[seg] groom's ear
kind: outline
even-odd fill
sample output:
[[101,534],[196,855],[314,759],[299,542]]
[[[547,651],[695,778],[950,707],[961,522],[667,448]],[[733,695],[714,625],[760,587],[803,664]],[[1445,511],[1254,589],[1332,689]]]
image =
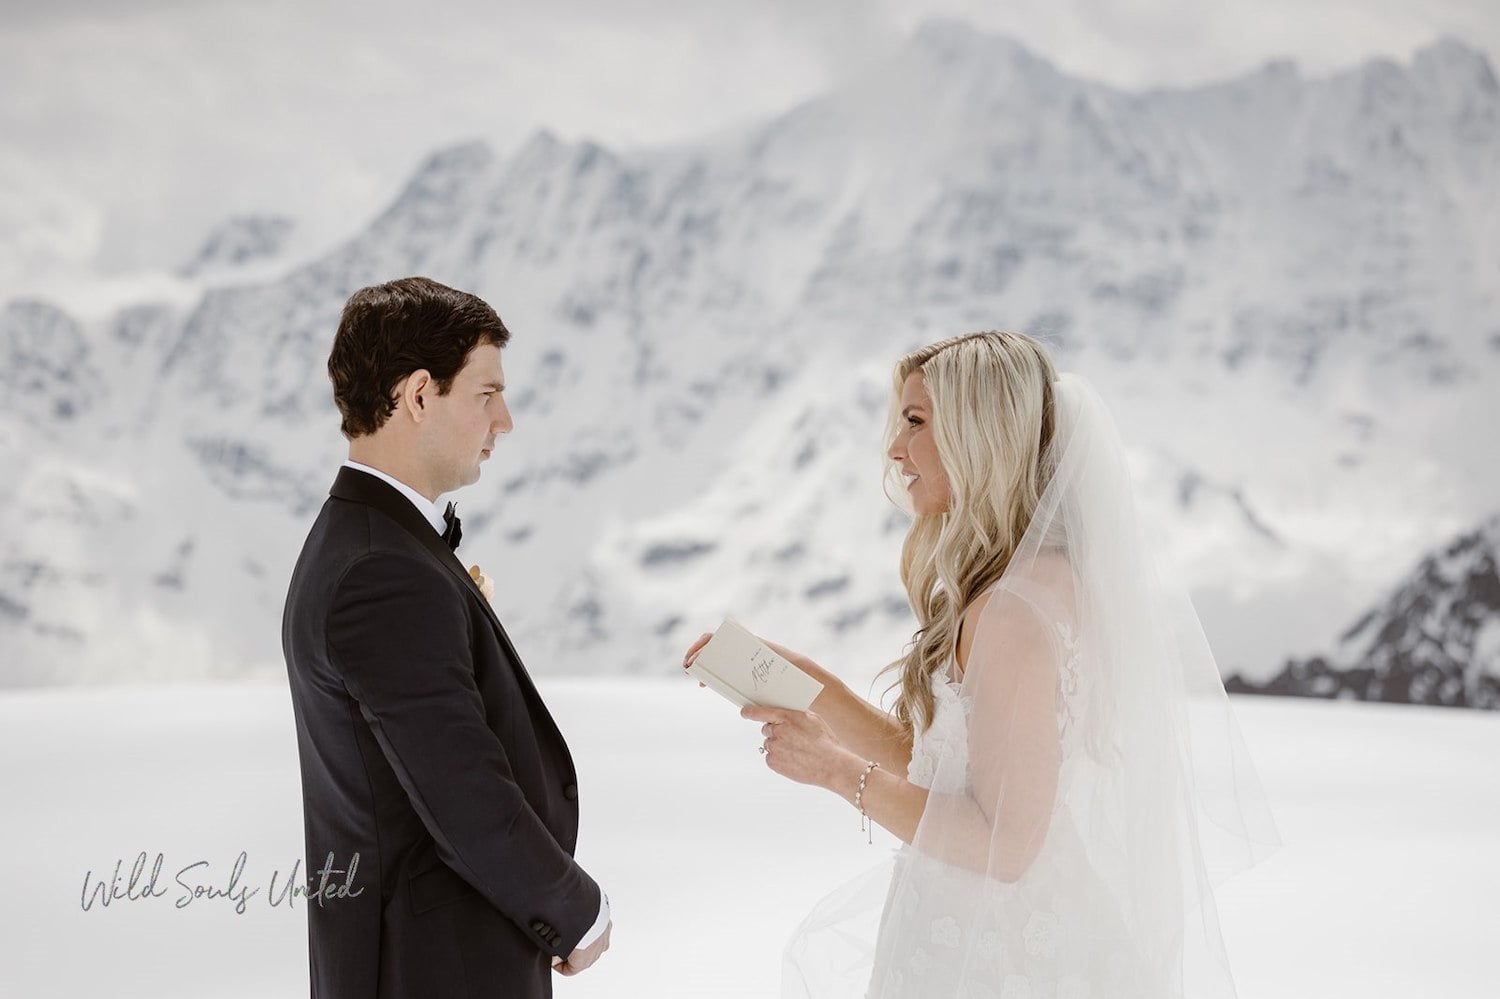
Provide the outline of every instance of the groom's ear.
[[417,369],[406,376],[396,385],[395,397],[398,409],[405,408],[415,422],[419,422],[426,417],[426,399],[436,388],[429,372],[425,369]]

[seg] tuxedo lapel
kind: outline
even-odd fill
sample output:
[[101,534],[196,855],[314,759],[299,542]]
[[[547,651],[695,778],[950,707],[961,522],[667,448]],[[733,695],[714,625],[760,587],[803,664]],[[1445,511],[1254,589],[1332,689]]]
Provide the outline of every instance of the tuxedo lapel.
[[[491,604],[448,545],[410,500],[393,487],[376,476],[342,465],[330,490],[333,497],[372,506],[391,518],[416,538],[444,568],[461,580],[476,599],[491,623],[517,674],[538,706],[544,703]],[[551,720],[545,708],[541,707],[542,712]]]
[[418,540],[446,569],[464,580],[476,595],[483,595],[448,545],[410,500],[389,484],[376,477],[344,465],[339,471],[330,492],[331,496],[372,506],[389,516]]

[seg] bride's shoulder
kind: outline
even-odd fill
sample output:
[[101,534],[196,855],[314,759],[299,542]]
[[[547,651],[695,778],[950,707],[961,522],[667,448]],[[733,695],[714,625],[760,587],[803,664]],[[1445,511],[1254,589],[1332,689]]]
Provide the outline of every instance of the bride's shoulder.
[[1026,560],[1025,565],[1011,565],[998,581],[981,596],[987,598],[993,594],[1002,592],[1017,599],[1039,605],[1042,609],[1053,609],[1070,613],[1076,603],[1077,580],[1072,563],[1064,550],[1055,548],[1039,551]]
[[1019,628],[1038,628],[1070,637],[1076,630],[1078,607],[1078,585],[1072,565],[1065,551],[1054,549],[1039,552],[1024,566],[1013,567],[994,585],[979,595],[965,611],[966,632],[975,633],[981,620],[997,625],[996,634],[1008,634]]
[[1039,552],[1033,560],[1027,575],[1031,588],[1043,595],[1060,611],[1070,617],[1076,604],[1076,591],[1077,581],[1073,565],[1066,552],[1058,547]]

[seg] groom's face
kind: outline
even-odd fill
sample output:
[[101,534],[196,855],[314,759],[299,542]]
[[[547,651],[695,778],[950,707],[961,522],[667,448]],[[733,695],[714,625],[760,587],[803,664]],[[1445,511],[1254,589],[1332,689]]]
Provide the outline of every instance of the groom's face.
[[476,482],[480,477],[480,464],[489,458],[498,435],[510,431],[514,426],[504,398],[505,377],[501,361],[501,348],[492,344],[480,344],[471,351],[465,365],[456,376],[447,395],[431,397],[422,437],[425,461],[438,492],[447,492]]

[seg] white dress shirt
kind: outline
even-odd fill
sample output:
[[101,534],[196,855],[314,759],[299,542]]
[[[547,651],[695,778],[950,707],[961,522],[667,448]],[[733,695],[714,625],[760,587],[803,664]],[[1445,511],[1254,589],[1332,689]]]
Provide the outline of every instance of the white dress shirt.
[[398,490],[419,510],[440,535],[446,530],[446,522],[443,515],[446,505],[431,501],[409,485],[378,469],[355,461],[346,459],[343,465],[375,476]]
[[[443,515],[447,504],[431,501],[407,484],[378,469],[346,458],[344,465],[380,478],[400,492],[422,513],[440,536],[446,530],[446,522]],[[602,936],[610,920],[610,908],[607,895],[601,890],[601,908],[595,923],[576,946],[581,949],[589,946]]]

